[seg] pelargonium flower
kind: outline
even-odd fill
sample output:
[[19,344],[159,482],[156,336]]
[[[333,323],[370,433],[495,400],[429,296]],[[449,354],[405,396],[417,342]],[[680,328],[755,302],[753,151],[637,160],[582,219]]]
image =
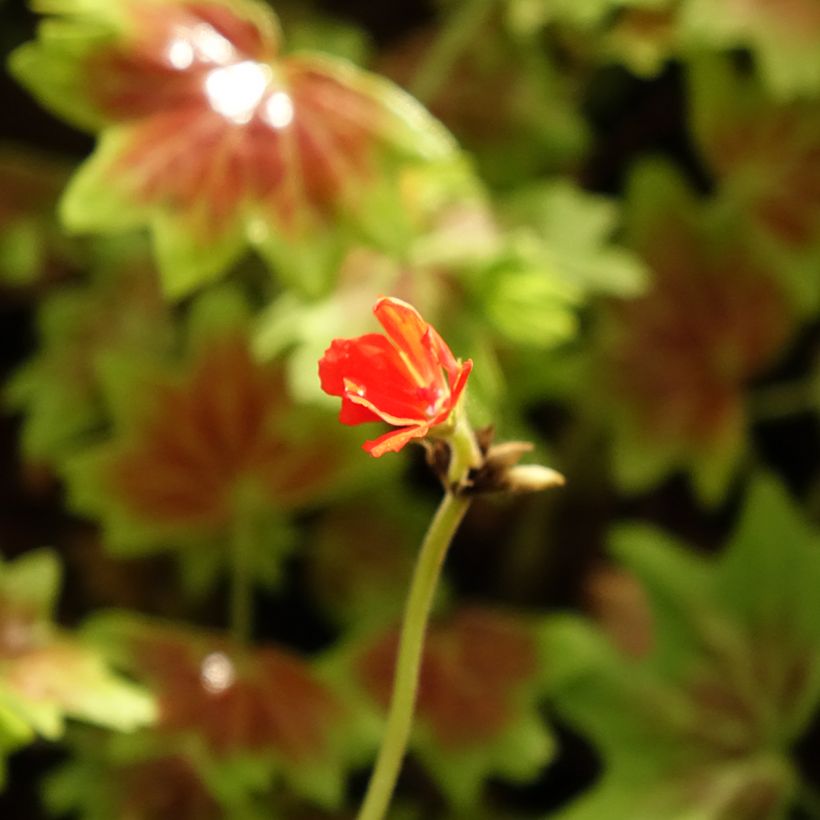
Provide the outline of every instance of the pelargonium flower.
[[385,335],[372,333],[355,338],[334,340],[319,362],[319,373],[322,389],[329,394],[343,398],[339,421],[349,425],[378,421],[384,421],[398,428],[364,444],[364,449],[375,457],[402,449],[412,439],[425,437],[437,426],[447,422],[455,410],[472,368],[472,360],[458,361],[435,329],[425,321],[412,306],[396,298],[383,297],[374,305],[373,312],[385,331]]

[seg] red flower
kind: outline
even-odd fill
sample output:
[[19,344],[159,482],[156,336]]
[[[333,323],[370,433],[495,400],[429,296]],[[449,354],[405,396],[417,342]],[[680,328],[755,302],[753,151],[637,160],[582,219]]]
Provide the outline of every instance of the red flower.
[[425,437],[431,429],[447,421],[457,404],[472,367],[472,360],[460,363],[432,326],[425,322],[413,307],[397,298],[383,297],[374,305],[374,313],[386,334],[366,334],[356,339],[335,339],[318,363],[322,388],[326,393],[343,398],[339,421],[350,425],[383,420],[398,428],[364,444],[364,449],[377,458],[389,451],[398,451],[412,439]]

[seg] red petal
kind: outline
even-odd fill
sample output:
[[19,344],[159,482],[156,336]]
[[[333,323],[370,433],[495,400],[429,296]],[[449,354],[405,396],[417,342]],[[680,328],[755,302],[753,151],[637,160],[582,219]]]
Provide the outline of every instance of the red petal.
[[472,360],[468,359],[459,367],[451,388],[451,409],[456,406],[466,384],[468,378],[472,370],[473,364]]
[[461,366],[446,343],[432,326],[428,326],[428,337],[426,342],[432,352],[432,354],[438,362],[447,372],[449,378],[451,391],[454,385],[461,373]]
[[391,423],[401,424],[411,421],[428,419],[427,409],[431,401],[429,391],[422,390],[412,377],[395,347],[382,334],[368,334],[357,338],[346,340],[334,340],[320,361],[319,369],[322,388],[331,395],[348,396],[353,402],[365,405]]
[[416,438],[423,438],[429,433],[430,424],[421,424],[414,427],[401,428],[396,430],[392,430],[376,439],[365,442],[362,448],[375,457],[379,457],[388,452],[397,452],[412,440]]
[[342,424],[354,426],[363,423],[384,421],[381,417],[368,408],[359,404],[354,403],[347,397],[343,397],[339,420]]
[[346,365],[350,340],[334,339],[319,361],[319,377],[322,390],[330,395],[342,397],[344,393],[344,369]]
[[413,307],[402,300],[390,297],[382,297],[374,307],[373,312],[384,329],[387,336],[400,353],[412,376],[420,387],[443,386],[443,378],[437,358],[432,353],[430,330],[438,336]]

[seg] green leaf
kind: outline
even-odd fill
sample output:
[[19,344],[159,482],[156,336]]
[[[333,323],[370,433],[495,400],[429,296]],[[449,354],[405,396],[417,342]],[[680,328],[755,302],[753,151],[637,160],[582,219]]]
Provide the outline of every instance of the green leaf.
[[680,15],[683,34],[696,50],[702,50],[704,45],[722,50],[747,46],[754,53],[758,70],[772,95],[780,99],[793,99],[803,96],[813,96],[820,88],[820,21],[815,3],[811,0],[799,0],[786,6],[774,6],[762,0],[736,4],[716,4],[707,0],[687,0]]
[[602,307],[595,347],[592,389],[588,393],[589,409],[612,434],[613,472],[619,484],[629,492],[643,492],[676,471],[687,473],[701,502],[712,506],[724,498],[746,455],[746,425],[745,388],[767,370],[785,350],[794,328],[795,308],[790,294],[753,241],[747,241],[734,218],[716,202],[700,201],[679,172],[666,162],[649,161],[636,167],[628,185],[625,240],[653,271],[652,285],[643,295],[631,300],[611,300]]
[[[485,608],[463,607],[434,624],[428,632],[422,663],[419,695],[410,747],[454,808],[474,806],[488,777],[495,775],[517,782],[529,781],[554,755],[554,740],[537,707],[543,684],[539,625],[534,619]],[[365,709],[376,725],[375,738],[389,698],[395,657],[397,634],[393,629],[357,636],[327,660],[332,674],[355,707]]]
[[235,289],[222,288],[203,295],[191,305],[182,333],[184,350],[158,356],[110,353],[100,368],[101,391],[112,418],[108,430],[91,446],[72,454],[63,467],[73,509],[102,521],[106,547],[120,554],[136,555],[169,550],[181,560],[187,589],[202,593],[224,570],[234,538],[252,539],[250,555],[255,580],[269,586],[281,580],[284,561],[295,541],[289,518],[293,512],[332,496],[356,477],[357,464],[365,464],[353,440],[348,440],[330,412],[297,404],[286,390],[283,359],[265,363],[256,360],[251,349],[249,307]]
[[[388,81],[339,58],[308,52],[281,54],[277,19],[267,5],[253,0],[233,0],[218,5],[224,21],[220,32],[213,27],[207,8],[171,0],[161,8],[115,0],[110,3],[46,3],[41,10],[53,16],[41,24],[37,41],[20,47],[11,60],[19,80],[57,114],[99,133],[99,146],[73,177],[62,203],[61,216],[69,231],[115,233],[142,225],[151,231],[166,293],[176,299],[224,274],[250,246],[256,247],[286,281],[299,282],[306,268],[305,253],[320,247],[329,250],[312,258],[324,268],[312,274],[314,283],[327,283],[340,250],[356,240],[402,253],[411,233],[402,202],[402,174],[410,168],[452,161],[457,149],[448,132],[414,99]],[[237,93],[237,82],[252,96]]]
[[[185,757],[184,751],[145,732],[126,736],[107,735],[75,732],[69,739],[70,758],[45,780],[44,801],[55,814],[75,814],[83,820],[109,820],[126,812],[138,812],[143,816],[175,806],[175,820],[214,820],[224,817],[240,820],[268,820],[281,818],[256,794],[248,791],[245,784],[255,780],[258,792],[264,785],[254,764],[238,767],[230,774],[199,767]],[[268,781],[268,771],[262,775]]]
[[761,675],[778,712],[770,729],[777,735],[795,736],[806,724],[820,699],[820,658],[814,648],[820,644],[820,617],[814,599],[820,584],[820,539],[816,530],[809,526],[793,501],[772,477],[761,477],[752,483],[740,522],[721,561],[718,576],[718,592],[742,627],[757,642]]
[[702,155],[719,181],[716,196],[719,206],[738,222],[726,229],[745,233],[748,241],[771,269],[780,276],[791,292],[794,305],[803,314],[813,314],[820,299],[820,243],[817,238],[820,227],[820,193],[809,183],[814,173],[816,147],[820,138],[820,109],[815,100],[773,101],[754,77],[740,71],[727,57],[701,56],[689,65],[690,111],[691,125]]
[[89,282],[56,289],[44,298],[37,315],[39,350],[13,374],[4,388],[4,404],[23,414],[22,442],[24,455],[32,461],[59,467],[71,455],[83,447],[92,433],[106,424],[107,415],[101,378],[107,360],[112,357],[127,359],[157,355],[171,346],[174,336],[168,312],[160,294],[156,273],[144,254],[118,241],[113,253],[120,256],[115,262],[91,261],[93,271]]
[[4,611],[20,612],[33,622],[50,620],[53,616],[62,578],[61,568],[54,552],[48,549],[39,549],[24,554],[10,562],[0,563],[0,599]]
[[752,482],[733,537],[718,559],[698,557],[667,536],[643,525],[622,526],[613,535],[614,550],[645,586],[653,610],[654,646],[645,657],[633,661],[619,655],[592,627],[574,619],[553,619],[543,632],[548,674],[559,712],[593,740],[604,756],[604,774],[597,786],[557,816],[574,820],[610,816],[651,819],[708,820],[783,818],[799,784],[790,751],[820,706],[820,615],[815,604],[820,574],[820,540],[773,478],[761,477]]
[[[657,663],[674,668],[680,657],[698,645],[699,617],[708,617],[715,597],[715,583],[708,565],[681,543],[656,529],[646,525],[632,524],[614,528],[610,535],[610,549],[637,577],[648,594],[655,615],[654,628],[657,645]],[[668,651],[669,657],[661,657]]]
[[152,730],[141,733],[139,746],[117,743],[128,754],[127,763],[142,761],[161,766],[163,757],[177,757],[194,771],[202,789],[222,805],[247,805],[251,797],[265,794],[274,783],[330,809],[342,802],[345,777],[350,766],[358,764],[370,743],[360,712],[348,709],[320,671],[284,647],[269,645],[252,648],[238,645],[223,635],[192,630],[124,613],[111,613],[95,618],[92,631],[99,645],[118,655],[118,665],[156,694],[163,707]]
[[69,172],[62,161],[23,146],[0,143],[0,190],[4,193],[0,206],[0,280],[14,286],[29,285],[41,280],[46,280],[52,269],[64,263],[68,254],[67,242],[58,233],[54,211],[57,200]]
[[613,242],[613,237],[620,224],[621,216],[615,201],[588,193],[565,180],[560,180],[525,188],[503,203],[501,211],[514,226],[527,231],[540,243],[539,252],[542,263],[558,280],[586,292],[626,296],[634,296],[646,289],[649,272],[637,256]]
[[572,0],[505,0],[509,26],[520,35],[531,35],[544,26],[553,23],[564,24],[584,30],[593,29],[603,22],[607,16],[623,4],[624,0],[592,0],[582,3],[577,3]]
[[577,289],[551,274],[549,269],[530,268],[526,265],[516,264],[514,259],[510,264],[497,264],[484,273],[485,284],[481,288],[481,297],[487,319],[501,336],[518,345],[543,349],[553,348],[574,338],[578,333],[577,307],[580,301],[580,295]]
[[0,566],[0,747],[10,748],[32,740],[36,734],[49,739],[57,739],[63,735],[65,718],[81,720],[121,731],[131,731],[152,721],[156,715],[153,699],[139,686],[121,679],[112,672],[105,657],[78,637],[57,628],[50,620],[59,584],[59,567],[54,553],[40,549]]

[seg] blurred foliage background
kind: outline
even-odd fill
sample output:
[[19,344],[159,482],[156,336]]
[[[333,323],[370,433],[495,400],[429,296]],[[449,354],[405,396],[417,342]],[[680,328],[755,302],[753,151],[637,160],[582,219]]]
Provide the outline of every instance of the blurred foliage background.
[[[820,817],[820,9],[815,0],[419,0],[256,3],[248,0],[62,0],[34,4],[46,18],[11,0],[1,0],[0,106],[0,344],[3,414],[0,418],[0,761],[6,761],[0,813],[9,818],[73,817],[91,820],[316,820],[353,817],[378,745],[395,652],[395,627],[417,547],[440,492],[419,448],[375,461],[360,451],[361,429],[342,427],[317,381],[316,362],[331,340],[373,330],[369,307],[381,293],[410,300],[461,356],[475,361],[467,405],[474,424],[535,443],[537,460],[562,470],[568,485],[552,495],[478,500],[454,543],[425,654],[416,728],[391,818],[611,820],[767,820]],[[243,590],[252,589],[252,623],[243,625]]]

